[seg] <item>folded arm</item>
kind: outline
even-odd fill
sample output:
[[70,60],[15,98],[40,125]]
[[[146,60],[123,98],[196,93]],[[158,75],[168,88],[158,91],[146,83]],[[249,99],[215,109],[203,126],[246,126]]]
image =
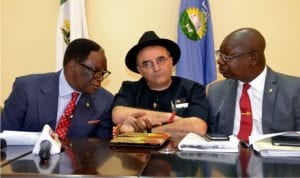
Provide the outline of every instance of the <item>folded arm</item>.
[[152,133],[159,133],[166,132],[170,134],[174,138],[179,138],[184,136],[188,133],[191,132],[195,133],[199,135],[204,135],[207,130],[207,123],[200,118],[196,117],[190,117],[184,118],[176,115],[173,123],[169,123],[172,113],[152,111],[143,109],[126,107],[120,106],[116,106],[113,110],[113,120],[115,124],[121,124],[119,129],[120,133],[131,132],[138,132],[151,129]]
[[129,117],[135,114],[136,113],[144,113],[144,114],[147,119],[153,126],[157,125],[161,125],[168,122],[171,116],[171,113],[166,112],[154,111],[143,109],[130,107],[120,106],[115,106],[112,111],[112,115],[113,123],[117,125],[117,124],[121,124]]
[[167,132],[168,133],[173,137],[171,138],[181,138],[185,136],[186,134],[191,132],[199,135],[203,135],[206,133],[207,129],[207,124],[202,119],[195,117],[187,117],[189,118],[180,119],[176,119],[176,121],[172,123],[154,127],[152,128],[152,132],[155,133]]

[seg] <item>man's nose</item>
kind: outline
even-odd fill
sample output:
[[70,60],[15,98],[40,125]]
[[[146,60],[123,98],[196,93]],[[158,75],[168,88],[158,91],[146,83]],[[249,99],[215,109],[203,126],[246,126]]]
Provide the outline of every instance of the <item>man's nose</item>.
[[160,65],[159,65],[155,62],[153,62],[153,69],[154,71],[158,71],[160,69]]
[[222,65],[224,65],[226,62],[220,57],[218,57],[217,62],[217,64]]

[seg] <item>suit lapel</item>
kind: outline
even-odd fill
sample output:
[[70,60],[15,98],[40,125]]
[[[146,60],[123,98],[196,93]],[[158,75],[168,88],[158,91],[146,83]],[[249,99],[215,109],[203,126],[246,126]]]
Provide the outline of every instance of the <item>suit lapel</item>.
[[45,82],[41,88],[41,91],[39,96],[38,97],[38,108],[39,116],[41,123],[40,123],[42,126],[48,123],[53,130],[55,129],[57,113],[58,98],[58,94],[59,76],[60,72],[58,72],[52,76],[50,76],[48,81]]
[[69,135],[86,135],[85,131],[86,132],[90,131],[90,129],[86,129],[86,126],[88,126],[88,121],[92,119],[98,119],[93,117],[97,117],[97,111],[94,105],[93,98],[93,96],[83,93],[82,93],[74,111],[74,115],[69,131]]
[[229,133],[224,133],[230,135],[231,135],[233,131],[234,120],[236,96],[237,85],[237,81],[233,80],[228,80],[228,81],[224,87],[225,87],[224,98],[222,101],[222,103],[220,106],[220,111],[226,111],[221,116],[219,121],[219,123],[220,121],[218,130],[222,130]]
[[262,116],[262,125],[263,133],[267,133],[267,128],[264,126],[270,126],[272,125],[272,121],[273,115],[271,114],[275,112],[268,112],[274,110],[275,96],[276,98],[277,88],[276,81],[277,81],[275,73],[269,68],[268,69],[267,74],[265,82],[264,93],[263,99]]

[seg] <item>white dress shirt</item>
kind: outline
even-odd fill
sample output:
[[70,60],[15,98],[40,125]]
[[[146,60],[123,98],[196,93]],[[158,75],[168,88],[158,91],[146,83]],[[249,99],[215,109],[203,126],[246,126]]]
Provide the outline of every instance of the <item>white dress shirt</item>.
[[[251,86],[247,91],[250,98],[252,111],[253,122],[251,135],[259,135],[263,134],[262,129],[262,111],[263,95],[264,89],[267,70],[266,66],[262,73],[249,83]],[[234,123],[233,134],[237,136],[240,128],[240,122],[241,116],[239,103],[242,91],[243,86],[244,82],[238,81],[238,84],[236,102],[235,108]]]

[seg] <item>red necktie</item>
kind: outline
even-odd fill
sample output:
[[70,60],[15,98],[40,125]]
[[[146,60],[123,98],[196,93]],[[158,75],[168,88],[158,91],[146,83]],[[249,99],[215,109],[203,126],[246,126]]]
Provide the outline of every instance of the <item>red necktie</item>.
[[242,177],[249,177],[247,169],[248,169],[248,164],[250,160],[251,156],[251,152],[250,149],[246,148],[240,148],[239,155],[240,166]]
[[79,93],[73,91],[71,100],[67,106],[65,111],[61,117],[59,121],[58,125],[55,132],[57,133],[59,138],[62,139],[64,139],[66,136],[68,130],[71,123],[71,118],[72,120],[73,115],[72,115],[75,108],[76,101],[78,97]]
[[247,138],[251,135],[252,127],[252,112],[250,99],[248,94],[247,91],[251,86],[247,83],[246,82],[243,86],[242,94],[240,100],[240,109],[241,113],[240,128],[239,132],[237,137],[241,140],[248,142],[249,138]]

